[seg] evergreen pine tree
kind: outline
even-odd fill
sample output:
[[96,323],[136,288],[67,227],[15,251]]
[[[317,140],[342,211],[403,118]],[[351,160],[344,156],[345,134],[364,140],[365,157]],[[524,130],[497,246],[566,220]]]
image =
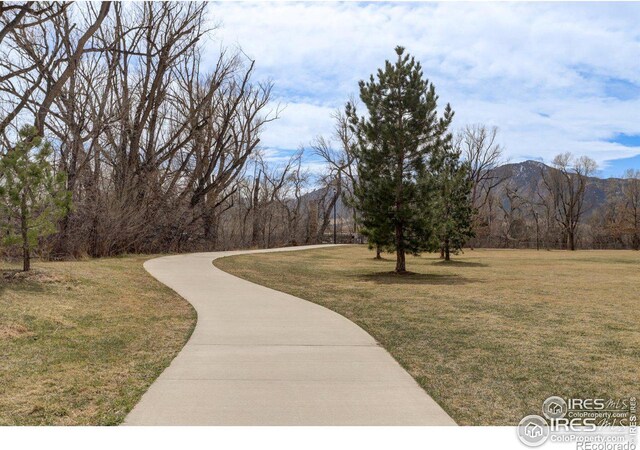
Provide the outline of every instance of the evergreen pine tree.
[[471,203],[471,193],[473,186],[472,181],[469,176],[470,168],[468,163],[460,160],[460,151],[451,147],[450,140],[442,147],[442,154],[437,177],[440,196],[437,209],[438,213],[437,217],[438,235],[442,251],[441,255],[448,261],[452,253],[457,254],[469,238],[474,236],[472,223],[473,215],[473,209]]
[[376,78],[371,74],[369,81],[360,81],[360,97],[368,112],[367,117],[359,117],[353,105],[348,103],[346,111],[356,138],[355,151],[358,161],[358,182],[355,190],[356,204],[361,214],[361,226],[370,243],[396,253],[396,273],[406,273],[405,253],[417,254],[422,251],[434,249],[435,233],[433,207],[439,198],[432,166],[437,158],[432,158],[450,135],[447,131],[454,114],[448,104],[441,119],[437,113],[437,98],[433,84],[424,78],[420,63],[404,52],[403,47],[396,47],[397,60],[393,63],[386,61],[384,69],[379,69]]
[[4,244],[8,246],[20,246],[22,250],[24,272],[30,270],[31,253],[42,237],[55,233],[57,220],[67,212],[70,206],[70,194],[65,190],[66,178],[64,173],[55,173],[49,159],[52,147],[39,136],[35,127],[27,126],[20,130],[19,141],[15,147],[0,157],[0,207],[7,222],[0,224],[0,229]]

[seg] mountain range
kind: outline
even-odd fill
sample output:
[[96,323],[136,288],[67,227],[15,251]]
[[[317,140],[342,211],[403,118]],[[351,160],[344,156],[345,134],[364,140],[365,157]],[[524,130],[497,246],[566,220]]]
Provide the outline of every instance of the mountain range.
[[[511,190],[516,190],[520,197],[535,203],[539,201],[538,191],[543,181],[543,174],[559,170],[538,161],[528,160],[523,162],[506,164],[494,169],[494,177],[505,180],[499,190],[502,200],[505,201],[505,191],[507,187]],[[586,182],[584,205],[585,218],[587,219],[593,215],[601,212],[606,203],[608,198],[618,198],[622,196],[623,186],[630,181],[622,178],[601,178],[590,175]]]
[[[540,198],[537,193],[543,182],[543,174],[559,170],[538,161],[529,160],[522,162],[505,164],[493,169],[492,177],[504,180],[495,190],[504,206],[508,205],[508,199],[506,195],[506,189],[517,192],[519,197],[533,203],[540,203]],[[584,203],[584,219],[587,220],[595,214],[601,213],[609,198],[621,198],[623,186],[630,181],[622,178],[602,178],[591,176],[587,178]],[[337,206],[338,215],[346,218],[350,217],[349,208],[339,199]],[[309,199],[318,199],[324,190],[320,189],[308,193],[305,197]]]

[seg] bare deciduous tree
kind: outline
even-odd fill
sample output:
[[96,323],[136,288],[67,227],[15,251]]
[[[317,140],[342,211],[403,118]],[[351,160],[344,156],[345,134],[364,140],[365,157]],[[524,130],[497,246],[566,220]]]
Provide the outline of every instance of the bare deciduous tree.
[[486,202],[493,189],[505,180],[497,175],[495,169],[504,163],[503,157],[504,149],[497,141],[498,128],[477,124],[475,125],[468,125],[457,135],[456,146],[461,150],[463,159],[470,164],[470,177],[473,183],[472,196],[473,208],[480,209]]
[[552,213],[552,217],[561,227],[563,235],[562,243],[572,250],[576,249],[577,230],[585,210],[585,198],[587,178],[594,173],[597,167],[595,161],[588,157],[584,156],[575,159],[569,152],[555,156],[552,165],[554,170],[541,169],[541,176],[546,192],[546,200]]
[[[328,139],[321,136],[317,137],[311,145],[312,151],[326,163],[326,171],[320,177],[322,193],[318,206],[321,210],[322,218],[321,224],[317,231],[318,239],[323,236],[331,220],[331,212],[336,206],[338,201],[341,197],[344,204],[349,205],[353,204],[354,191],[357,181],[357,158],[354,151],[354,136],[347,119],[342,110],[337,110],[333,115],[335,126],[332,139]],[[352,231],[355,237],[358,231],[357,212],[354,207],[350,205]]]

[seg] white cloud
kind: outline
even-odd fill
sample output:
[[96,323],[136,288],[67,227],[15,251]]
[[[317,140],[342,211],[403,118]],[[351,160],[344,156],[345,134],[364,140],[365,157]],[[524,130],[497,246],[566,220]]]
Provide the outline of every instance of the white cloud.
[[423,63],[425,75],[433,81],[442,101],[450,102],[456,112],[455,125],[480,122],[499,126],[503,143],[514,160],[535,156],[549,160],[560,151],[588,154],[600,162],[639,154],[640,150],[604,142],[616,133],[640,134],[640,98],[615,98],[607,95],[610,82],[632,86],[640,84],[640,4],[565,4],[461,3],[426,4],[420,3],[211,3],[211,15],[223,25],[217,36],[226,44],[239,44],[249,56],[256,59],[257,76],[274,80],[277,99],[289,105],[280,118],[265,131],[263,142],[267,147],[295,149],[319,134],[330,134],[332,126],[331,112],[343,105],[350,95],[357,93],[357,81],[367,77],[391,57],[396,44],[403,45]]
[[[262,144],[267,147],[286,149],[297,149],[298,147],[307,145],[316,135],[326,135],[330,134],[334,124],[331,115],[335,108],[322,106],[306,103],[289,102],[280,113],[279,119],[271,123],[263,134],[262,140]],[[287,99],[276,99],[284,104]]]

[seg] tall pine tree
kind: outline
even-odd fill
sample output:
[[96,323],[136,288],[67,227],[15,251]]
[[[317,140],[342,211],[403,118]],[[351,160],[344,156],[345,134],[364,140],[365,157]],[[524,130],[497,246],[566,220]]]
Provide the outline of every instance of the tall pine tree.
[[437,98],[434,86],[425,78],[420,64],[401,47],[396,47],[397,61],[393,63],[386,61],[384,69],[379,69],[376,76],[371,75],[369,81],[359,82],[361,102],[367,107],[367,117],[359,117],[353,104],[347,104],[346,112],[356,137],[355,151],[358,161],[358,181],[355,191],[356,203],[361,215],[363,230],[373,244],[381,246],[387,250],[396,252],[396,273],[406,273],[406,253],[415,254],[434,249],[434,241],[437,247],[434,207],[438,199],[437,179],[433,174],[433,165],[437,163],[437,152],[451,136],[447,131],[453,116],[450,106],[446,106],[442,118],[437,115]]
[[470,237],[474,236],[472,223],[473,211],[471,201],[472,181],[469,175],[470,169],[469,163],[460,160],[461,150],[451,147],[449,139],[443,147],[437,176],[440,195],[437,210],[437,218],[438,236],[441,247],[441,255],[446,261],[450,260],[451,253],[457,254]]

